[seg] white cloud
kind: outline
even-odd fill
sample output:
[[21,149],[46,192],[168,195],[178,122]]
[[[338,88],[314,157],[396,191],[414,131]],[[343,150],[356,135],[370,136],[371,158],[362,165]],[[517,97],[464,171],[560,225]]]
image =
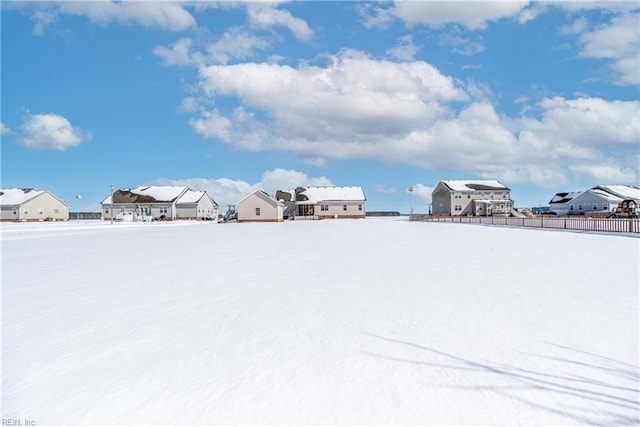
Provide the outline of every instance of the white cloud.
[[177,41],[169,48],[162,46],[158,46],[153,50],[154,54],[162,59],[166,65],[188,65],[194,63],[194,57],[193,59],[191,49],[193,42],[190,38],[182,38]]
[[[344,51],[330,58],[331,64],[325,68],[302,65],[297,68],[284,65],[249,63],[226,66],[200,67],[201,86],[207,96],[236,96],[244,106],[235,110],[230,118],[217,111],[209,112],[192,121],[192,126],[204,136],[220,138],[225,142],[255,149],[287,149],[309,157],[329,151],[333,157],[349,158],[351,149],[344,141],[345,136],[353,143],[401,135],[412,129],[425,126],[451,113],[441,102],[466,100],[466,94],[455,86],[453,79],[442,75],[436,68],[424,62],[395,63],[390,61],[377,61],[357,51]],[[251,110],[266,112],[272,120],[267,129],[265,122],[256,120]],[[249,139],[248,128],[254,131]]]
[[640,13],[629,13],[612,19],[608,24],[600,26],[589,32],[583,33],[578,40],[581,47],[580,56],[599,59],[607,59],[612,61],[611,67],[614,81],[621,85],[635,85],[640,84],[640,31]]
[[420,183],[412,185],[413,192],[412,190],[413,197],[414,196],[420,201],[425,204],[430,204],[432,199],[432,193],[434,188]]
[[361,52],[346,50],[329,58],[327,66],[292,66],[263,63],[251,63],[199,67],[202,96],[214,101],[218,95],[237,100],[238,105],[231,111],[220,109],[204,110],[190,122],[196,133],[240,148],[255,151],[282,150],[303,161],[324,164],[327,159],[350,159],[373,158],[395,163],[415,165],[426,169],[454,171],[514,183],[556,186],[573,179],[588,179],[582,165],[592,165],[595,170],[612,172],[612,181],[622,173],[603,167],[613,165],[628,177],[637,179],[638,146],[640,142],[639,102],[610,101],[598,98],[545,98],[535,109],[523,111],[523,117],[513,118],[499,115],[492,104],[493,96],[489,88],[471,81],[462,83],[442,74],[430,64],[420,61],[398,63],[373,59]]
[[265,191],[273,196],[277,190],[292,190],[299,186],[330,186],[334,184],[328,177],[310,177],[306,174],[298,171],[277,168],[263,173],[261,181],[257,183],[250,183],[238,179],[222,178],[210,179],[204,178],[170,179],[163,178],[152,181],[150,185],[175,185],[188,186],[194,190],[205,191],[219,204],[221,212],[225,212],[228,205],[234,205],[248,194],[258,189]]
[[416,54],[418,53],[419,49],[414,45],[412,35],[409,35],[398,38],[398,44],[394,47],[387,50],[387,55],[393,58],[403,61],[410,61],[414,60]]
[[249,20],[252,25],[262,28],[267,28],[275,26],[282,26],[287,28],[293,33],[295,37],[301,40],[306,41],[310,40],[313,36],[313,32],[308,25],[306,21],[292,16],[289,11],[277,9],[276,5],[267,3],[254,2],[248,4],[248,10]]
[[334,185],[330,179],[324,176],[313,178],[302,172],[278,168],[273,170],[264,172],[259,186],[270,194],[275,194],[275,190],[292,190],[297,187],[314,186],[330,186]]
[[0,135],[3,135],[11,133],[11,130],[2,123],[0,121]]
[[194,17],[185,9],[184,4],[169,2],[123,1],[119,2],[103,1],[71,1],[58,3],[59,13],[82,16],[87,17],[91,22],[106,25],[112,22],[116,22],[128,24],[134,23],[146,27],[153,27],[170,31],[181,31],[197,26]]
[[423,2],[415,1],[396,1],[391,12],[410,26],[421,24],[436,28],[440,27],[446,24],[459,24],[471,30],[478,30],[485,29],[489,22],[496,21],[502,18],[518,16],[529,3],[529,1],[494,1],[490,2],[480,1],[469,1],[461,2],[457,1],[443,2],[427,1]]
[[396,18],[390,9],[376,6],[370,3],[357,3],[357,10],[361,17],[363,26],[369,29],[386,29]]
[[25,120],[22,127],[23,133],[22,144],[27,147],[37,149],[49,149],[63,151],[69,148],[77,146],[83,142],[91,139],[91,134],[85,132],[78,128],[73,127],[69,121],[62,116],[55,114],[29,114]]
[[215,62],[225,64],[232,59],[242,59],[250,57],[254,55],[257,49],[266,49],[270,44],[264,39],[253,35],[241,28],[234,28],[224,33],[220,40],[210,44],[206,48],[209,58]]

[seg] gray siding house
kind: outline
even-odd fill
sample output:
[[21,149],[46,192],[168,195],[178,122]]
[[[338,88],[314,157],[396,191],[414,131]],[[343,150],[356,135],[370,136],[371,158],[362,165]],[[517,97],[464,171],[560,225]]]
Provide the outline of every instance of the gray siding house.
[[499,181],[495,180],[448,180],[439,182],[432,192],[432,215],[447,215],[454,216],[467,215],[478,216],[507,215],[511,213],[514,208],[514,202],[511,198],[511,190]]

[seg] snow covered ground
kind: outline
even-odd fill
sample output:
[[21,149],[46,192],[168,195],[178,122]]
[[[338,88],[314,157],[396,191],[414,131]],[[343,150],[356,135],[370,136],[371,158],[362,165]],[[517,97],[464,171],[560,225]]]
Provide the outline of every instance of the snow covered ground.
[[2,417],[34,421],[39,424],[446,424],[540,425],[577,424],[620,425],[640,423],[639,325],[640,239],[633,237],[453,224],[411,223],[401,218],[268,224],[221,224],[186,222],[139,224],[78,223],[2,224]]

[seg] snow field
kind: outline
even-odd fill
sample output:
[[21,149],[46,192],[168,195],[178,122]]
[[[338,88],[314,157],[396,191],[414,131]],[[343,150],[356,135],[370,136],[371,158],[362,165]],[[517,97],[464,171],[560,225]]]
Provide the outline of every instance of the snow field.
[[631,237],[486,227],[474,225],[418,223],[389,218],[269,224],[219,224],[188,222],[157,224],[19,224],[2,227],[2,418],[31,418],[40,425],[53,424],[491,424],[498,425],[583,424],[616,425],[639,424],[639,239]]

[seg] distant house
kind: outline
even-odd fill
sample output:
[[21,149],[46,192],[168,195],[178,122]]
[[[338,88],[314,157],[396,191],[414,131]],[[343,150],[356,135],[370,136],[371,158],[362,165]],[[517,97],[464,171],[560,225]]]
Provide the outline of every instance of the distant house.
[[281,202],[270,196],[265,192],[261,190],[257,190],[248,195],[237,203],[237,222],[282,222],[285,205]]
[[69,219],[69,206],[48,191],[29,188],[13,188],[9,189],[0,189],[0,221],[65,221]]
[[555,194],[549,202],[549,209],[551,213],[555,213],[557,215],[568,215],[573,208],[573,200],[583,192],[560,192]]
[[353,218],[357,219],[364,218],[366,213],[365,207],[366,199],[363,189],[359,186],[350,186],[346,187],[334,186],[328,186],[326,187],[300,187],[295,190],[295,203],[296,209],[295,214],[295,218],[314,217],[318,219],[339,218]]
[[497,180],[447,180],[439,182],[432,192],[432,214],[437,215],[445,215],[458,216],[462,215],[485,216],[500,214],[510,214],[514,207],[514,202],[511,198],[510,189]]
[[128,217],[136,218],[140,220],[165,219],[169,220],[184,219],[200,219],[217,217],[217,203],[204,192],[192,190],[185,186],[140,186],[133,189],[119,189],[101,202],[104,220]]
[[583,192],[570,192],[558,193],[550,200],[549,204],[550,210],[558,215],[575,215],[606,214],[614,211],[625,201],[635,201],[636,204],[640,203],[640,187],[629,185],[598,185]]
[[177,217],[179,219],[200,219],[217,220],[218,214],[218,204],[210,197],[206,191],[200,191],[188,190],[185,194],[180,197],[176,203]]

